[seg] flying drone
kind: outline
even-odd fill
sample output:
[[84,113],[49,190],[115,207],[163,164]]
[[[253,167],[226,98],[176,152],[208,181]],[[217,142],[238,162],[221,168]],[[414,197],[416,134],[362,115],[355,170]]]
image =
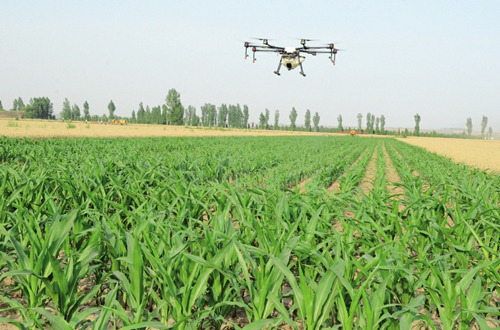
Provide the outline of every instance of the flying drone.
[[255,56],[256,52],[272,52],[282,55],[277,69],[274,73],[280,76],[280,69],[282,65],[290,71],[300,66],[300,74],[305,77],[306,76],[303,70],[302,63],[306,58],[300,54],[310,54],[314,56],[321,53],[330,54],[329,58],[334,66],[338,49],[335,48],[333,43],[323,46],[306,46],[306,42],[312,40],[306,39],[301,39],[300,44],[301,42],[302,47],[283,47],[271,45],[268,39],[260,39],[263,43],[263,45],[258,45],[247,42],[244,43],[245,51],[245,59],[248,58],[248,48],[250,48],[253,53],[253,64],[257,58]]

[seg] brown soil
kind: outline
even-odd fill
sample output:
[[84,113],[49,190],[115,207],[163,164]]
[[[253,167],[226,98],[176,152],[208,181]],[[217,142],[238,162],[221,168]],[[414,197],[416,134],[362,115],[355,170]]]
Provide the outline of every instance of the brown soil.
[[404,194],[404,189],[401,187],[395,186],[394,183],[397,182],[401,181],[401,179],[388,154],[385,145],[384,145],[383,149],[385,160],[386,158],[386,178],[388,183],[389,183],[387,187],[391,194],[399,196],[398,197],[398,198]]
[[376,176],[376,172],[377,168],[376,165],[377,151],[379,147],[380,146],[377,146],[374,151],[371,158],[370,159],[367,166],[366,173],[360,184],[360,188],[361,188],[364,194],[368,194],[370,190],[374,189],[373,188],[373,182]]
[[[0,111],[0,118],[2,119],[7,118],[11,119],[20,118],[20,119],[24,117],[24,111]],[[0,324],[0,328],[1,330],[1,326]]]
[[305,194],[306,192],[306,187],[305,187],[307,183],[312,179],[310,178],[307,179],[300,182],[296,189],[298,189],[300,193],[301,193]]

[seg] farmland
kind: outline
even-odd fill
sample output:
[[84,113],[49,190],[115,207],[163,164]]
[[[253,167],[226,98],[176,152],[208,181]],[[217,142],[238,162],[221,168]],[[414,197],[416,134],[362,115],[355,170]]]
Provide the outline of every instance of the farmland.
[[212,127],[193,127],[162,125],[145,125],[141,124],[115,125],[105,125],[97,123],[91,123],[87,124],[81,121],[65,122],[50,120],[29,120],[25,119],[16,121],[11,119],[0,119],[0,136],[5,136],[22,138],[26,137],[31,138],[56,138],[79,137],[91,137],[95,138],[100,137],[112,138],[121,137],[175,137],[186,136],[197,137],[220,136],[241,136],[294,135],[316,135],[324,133],[281,131],[253,129],[239,129]]
[[405,142],[414,145],[425,148],[426,150],[437,153],[444,156],[449,157],[456,162],[462,162],[467,165],[472,166],[486,170],[494,171],[498,173],[500,172],[500,140],[459,139],[425,138],[412,137],[404,140]]
[[306,136],[162,137],[140,138],[17,139],[4,137],[0,141],[0,291],[0,322],[13,327],[32,329],[147,329],[300,329],[419,329],[486,329],[499,326],[500,254],[500,176],[467,166],[394,139]]

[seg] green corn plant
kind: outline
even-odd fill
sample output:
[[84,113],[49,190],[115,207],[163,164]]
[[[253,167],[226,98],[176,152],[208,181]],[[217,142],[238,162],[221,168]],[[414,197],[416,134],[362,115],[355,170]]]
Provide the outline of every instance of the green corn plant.
[[[460,296],[465,294],[470,286],[469,295],[473,301],[464,300],[460,300],[461,304],[468,307],[470,305],[476,311],[476,306],[477,302],[474,297],[478,297],[481,293],[480,282],[474,282],[475,286],[470,287],[474,278],[479,271],[483,269],[500,263],[500,260],[483,263],[469,270],[461,277],[459,272],[453,279],[449,270],[449,265],[443,263],[444,261],[438,259],[435,264],[426,262],[425,265],[431,270],[431,274],[427,278],[425,288],[430,300],[435,305],[444,329],[453,329],[456,323],[464,323],[463,327],[470,323],[470,315],[466,315],[466,309],[462,310],[458,309]],[[466,316],[465,320],[459,320],[460,316]]]
[[20,242],[10,235],[8,236],[16,254],[16,260],[14,261],[6,254],[2,252],[2,259],[6,264],[8,271],[0,277],[0,281],[7,276],[12,276],[16,282],[26,300],[26,308],[23,312],[23,316],[29,327],[41,326],[38,316],[34,314],[32,308],[43,307],[47,304],[49,296],[55,296],[48,276],[53,276],[53,268],[50,260],[58,256],[62,246],[68,235],[78,214],[78,209],[67,215],[61,217],[57,212],[52,221],[46,224],[42,230],[39,223],[32,216],[27,218],[31,220],[27,223],[33,228],[28,229],[28,234],[24,240],[31,242],[29,246],[24,242]]
[[293,297],[294,303],[297,307],[298,316],[303,322],[305,328],[310,329],[324,329],[324,324],[329,315],[331,307],[333,306],[334,300],[339,294],[339,290],[340,284],[338,274],[340,274],[345,266],[341,261],[330,267],[324,274],[318,284],[313,279],[307,280],[302,271],[302,269],[299,265],[299,279],[300,283],[297,283],[295,276],[285,264],[278,258],[271,256],[272,261],[276,266],[285,276],[293,291]]
[[[284,276],[283,272],[273,264],[272,259],[264,260],[265,252],[255,248],[245,246],[235,241],[234,246],[238,259],[240,267],[239,268],[243,275],[244,280],[242,285],[246,290],[250,298],[249,308],[245,310],[249,321],[252,322],[266,319],[274,310],[274,305],[268,298],[269,294],[279,298],[281,292]],[[281,253],[278,258],[282,264],[288,264],[293,246],[297,244],[299,238],[297,237],[290,241],[286,248]],[[254,260],[251,255],[255,255],[258,260]]]

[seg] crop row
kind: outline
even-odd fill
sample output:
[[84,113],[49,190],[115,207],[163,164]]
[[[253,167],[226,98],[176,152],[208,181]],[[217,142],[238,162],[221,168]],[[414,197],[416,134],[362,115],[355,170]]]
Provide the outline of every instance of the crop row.
[[[21,328],[43,329],[50,325],[56,329],[156,328],[195,329],[247,329],[280,328],[285,323],[295,329],[343,328],[348,329],[408,329],[419,324],[432,328],[467,329],[474,325],[485,329],[498,320],[498,290],[500,284],[498,184],[480,184],[480,180],[498,182],[496,175],[476,171],[392,139],[312,137],[270,137],[264,138],[93,140],[2,140],[0,174],[0,252],[3,312],[18,312],[22,321],[0,319]],[[400,177],[401,196],[395,196],[388,188],[386,150]],[[370,191],[364,192],[358,187],[375,152],[375,168]],[[306,194],[294,188],[298,182],[308,179]],[[339,186],[338,192],[330,194],[326,188],[335,180]],[[471,184],[457,188],[465,174]],[[478,187],[491,187],[478,193],[472,190]]]

